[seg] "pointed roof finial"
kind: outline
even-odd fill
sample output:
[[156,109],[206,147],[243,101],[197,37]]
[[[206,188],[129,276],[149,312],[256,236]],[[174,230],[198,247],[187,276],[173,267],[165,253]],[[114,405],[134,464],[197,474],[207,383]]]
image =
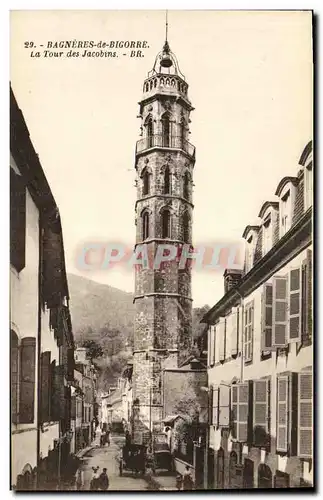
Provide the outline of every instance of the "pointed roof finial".
[[163,51],[165,54],[169,54],[170,50],[170,48],[168,42],[168,10],[166,10],[166,34],[165,41],[163,49]]

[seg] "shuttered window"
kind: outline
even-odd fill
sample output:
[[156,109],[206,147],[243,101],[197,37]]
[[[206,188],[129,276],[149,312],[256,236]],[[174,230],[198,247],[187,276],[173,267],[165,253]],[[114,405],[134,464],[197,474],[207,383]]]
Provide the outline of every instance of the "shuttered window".
[[289,418],[291,409],[290,394],[290,375],[278,375],[277,380],[277,418],[276,431],[277,435],[276,444],[277,451],[287,453],[289,444],[290,422]]
[[19,383],[18,385],[19,377],[19,353],[18,338],[15,332],[11,329],[11,346],[10,344],[11,352],[11,356],[10,360],[11,368],[11,420],[14,424],[18,423],[18,397]]
[[304,345],[311,345],[312,335],[312,251],[308,249],[307,254],[307,258],[303,261],[302,266],[302,311],[301,318],[302,330],[302,334],[301,338]]
[[10,168],[10,262],[19,273],[25,266],[25,250],[26,228],[26,189],[22,177],[16,174],[12,168]]
[[285,347],[287,343],[287,277],[277,276],[273,278],[273,346],[277,348],[278,347]]
[[289,342],[295,342],[301,340],[301,277],[302,273],[300,268],[295,268],[290,271],[289,276],[289,316],[288,321]]
[[245,362],[250,362],[253,358],[253,340],[254,318],[254,308],[253,301],[245,306],[244,319],[244,358]]
[[212,391],[212,425],[218,427],[219,409],[219,387],[215,386],[213,386]]
[[239,350],[239,308],[233,308],[231,316],[231,335],[229,335],[231,338],[230,344],[231,346],[231,356],[235,358],[238,354]]
[[272,337],[272,322],[273,312],[273,288],[272,284],[267,283],[264,284],[261,298],[262,311],[261,309],[261,349],[263,353],[272,350],[273,346]]
[[225,319],[221,319],[217,326],[218,337],[219,361],[224,361],[225,359],[226,345],[226,321]]
[[67,380],[69,381],[73,381],[74,377],[74,349],[72,348],[68,348],[67,351],[67,363],[68,367],[67,372]]
[[308,372],[299,373],[298,378],[298,456],[302,458],[312,458],[312,410],[313,406],[312,387],[312,373]]
[[232,418],[232,434],[235,439],[240,442],[247,442],[248,438],[249,412],[249,401],[250,387],[249,382],[245,383],[233,384],[231,388],[231,396]]
[[64,365],[57,365],[55,360],[51,365],[52,392],[51,398],[52,404],[52,410],[51,421],[57,421],[65,418],[65,398],[64,375]]
[[22,339],[20,351],[20,390],[19,413],[19,423],[33,423],[35,416],[34,408],[35,396],[35,373],[36,369],[35,365],[36,353],[36,339],[31,337]]
[[219,389],[219,427],[229,427],[230,423],[230,385],[220,384]]
[[270,443],[270,428],[269,424],[270,402],[270,378],[258,380],[253,381],[253,442],[255,446],[267,447]]
[[51,371],[50,367],[51,359],[51,354],[49,350],[41,354],[41,414],[41,422],[46,422],[50,421],[50,402],[51,396],[50,392],[51,382]]

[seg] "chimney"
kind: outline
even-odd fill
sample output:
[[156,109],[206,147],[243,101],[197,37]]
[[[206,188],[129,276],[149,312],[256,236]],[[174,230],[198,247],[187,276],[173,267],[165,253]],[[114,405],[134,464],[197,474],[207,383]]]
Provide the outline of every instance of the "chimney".
[[224,276],[224,292],[225,294],[232,288],[236,286],[240,283],[242,277],[243,271],[244,270],[230,269],[226,269],[223,276]]

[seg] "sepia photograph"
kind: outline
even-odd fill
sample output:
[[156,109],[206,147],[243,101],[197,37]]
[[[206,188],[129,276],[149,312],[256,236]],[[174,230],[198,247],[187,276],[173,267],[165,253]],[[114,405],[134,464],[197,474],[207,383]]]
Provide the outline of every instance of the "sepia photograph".
[[10,10],[10,414],[10,489],[17,492],[124,491],[221,491],[316,488],[313,433],[314,391],[313,265],[314,59],[313,10]]

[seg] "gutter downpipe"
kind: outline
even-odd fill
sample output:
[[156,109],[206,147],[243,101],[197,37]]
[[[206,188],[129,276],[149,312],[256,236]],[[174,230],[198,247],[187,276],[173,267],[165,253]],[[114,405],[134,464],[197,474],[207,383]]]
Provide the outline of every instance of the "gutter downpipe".
[[241,358],[240,377],[240,382],[243,382],[244,376],[244,308],[243,297],[240,292],[237,289],[236,291],[240,298],[240,304],[242,317],[241,324],[241,331],[242,329],[241,336]]

